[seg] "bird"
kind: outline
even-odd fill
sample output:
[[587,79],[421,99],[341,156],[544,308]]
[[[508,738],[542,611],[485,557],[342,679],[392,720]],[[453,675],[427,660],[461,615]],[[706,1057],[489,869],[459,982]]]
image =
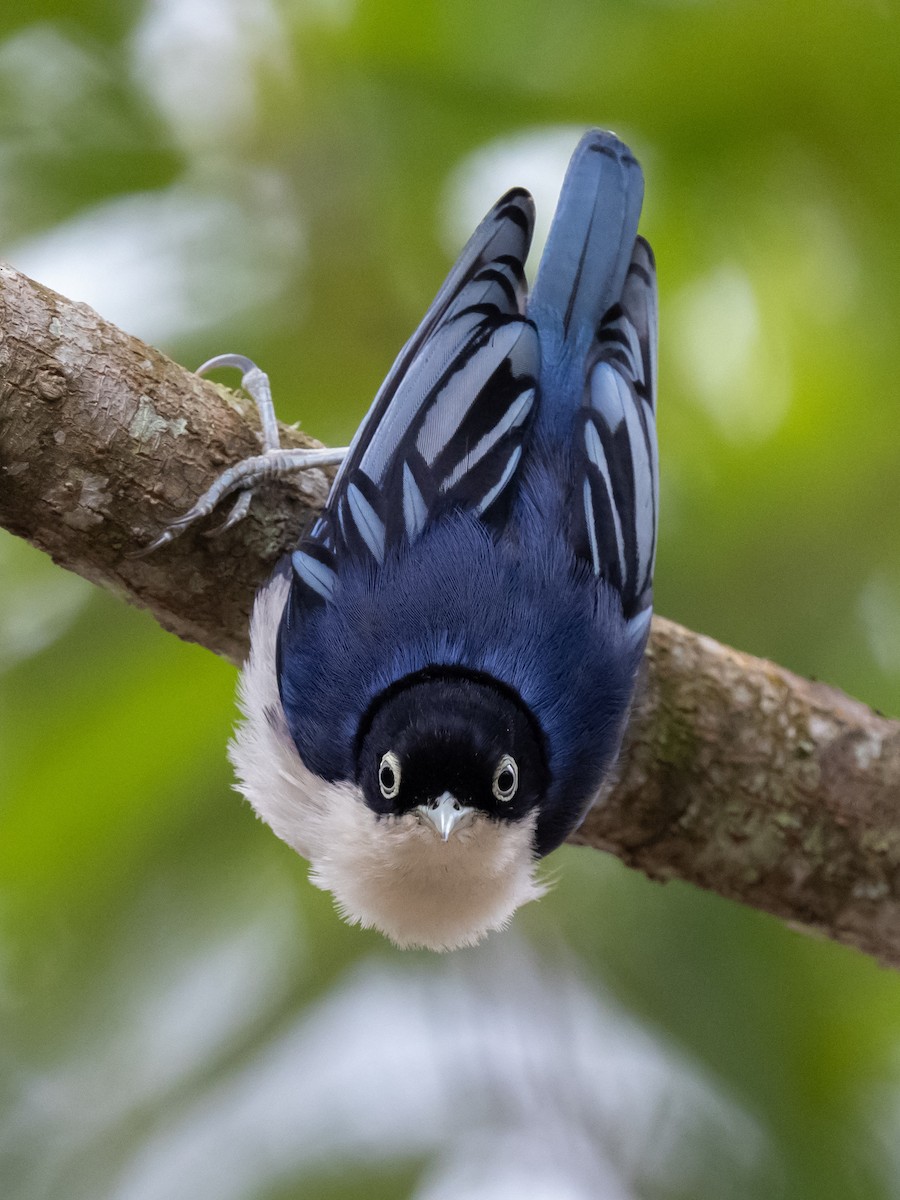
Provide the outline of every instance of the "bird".
[[265,478],[341,459],[325,508],[257,595],[251,620],[250,652],[239,682],[240,721],[229,749],[239,790],[277,835],[309,861],[311,882],[332,893],[339,914],[350,923],[378,930],[401,948],[457,950],[505,927],[520,906],[545,894],[542,861],[577,829],[615,772],[650,627],[659,488],[656,424],[657,273],[650,245],[637,233],[645,186],[639,162],[616,134],[596,129],[584,134],[571,159],[530,296],[524,272],[536,215],[531,195],[520,187],[506,192],[476,228],[411,339],[404,345],[346,451],[280,451],[266,376],[247,358],[222,355],[211,364],[239,366],[268,426],[264,453],[232,469],[153,545],[161,544],[212,509],[228,491],[240,493],[229,523],[244,516],[255,486]]

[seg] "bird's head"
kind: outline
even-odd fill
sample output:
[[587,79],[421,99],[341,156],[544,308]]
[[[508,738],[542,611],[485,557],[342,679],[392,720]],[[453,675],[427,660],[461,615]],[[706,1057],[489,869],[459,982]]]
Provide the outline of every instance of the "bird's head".
[[446,843],[467,828],[490,821],[508,825],[526,820],[539,803],[546,790],[547,772],[540,732],[520,702],[493,680],[446,668],[435,668],[401,682],[377,700],[364,722],[359,741],[357,776],[367,806],[382,818],[412,815]]
[[344,807],[345,821],[328,837],[327,855],[311,856],[313,880],[333,892],[343,915],[352,921],[380,929],[400,946],[421,946],[441,951],[475,943],[491,930],[505,926],[519,905],[540,895],[544,889],[535,880],[534,834],[537,807],[546,789],[547,773],[539,734],[520,702],[493,684],[463,674],[437,670],[402,681],[377,700],[361,727],[357,758],[357,803]]

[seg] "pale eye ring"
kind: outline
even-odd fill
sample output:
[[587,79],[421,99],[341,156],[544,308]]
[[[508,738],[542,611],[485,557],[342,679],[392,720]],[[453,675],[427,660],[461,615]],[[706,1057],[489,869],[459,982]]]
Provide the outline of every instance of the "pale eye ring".
[[398,757],[393,751],[389,751],[382,756],[378,772],[378,782],[382,796],[386,799],[394,799],[399,794],[401,775],[401,765]]
[[518,768],[515,760],[510,754],[504,754],[500,759],[494,771],[492,783],[492,792],[496,799],[502,802],[508,802],[512,800],[518,788]]

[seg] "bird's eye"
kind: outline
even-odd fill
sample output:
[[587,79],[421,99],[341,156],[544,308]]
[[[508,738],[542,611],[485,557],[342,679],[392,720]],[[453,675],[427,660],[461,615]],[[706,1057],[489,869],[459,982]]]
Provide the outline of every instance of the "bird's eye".
[[379,766],[378,779],[381,794],[386,799],[393,799],[398,795],[400,787],[401,768],[398,756],[393,752],[389,751],[383,755]]
[[499,761],[493,775],[492,788],[493,794],[499,801],[508,802],[514,797],[518,786],[518,767],[513,757],[505,753]]

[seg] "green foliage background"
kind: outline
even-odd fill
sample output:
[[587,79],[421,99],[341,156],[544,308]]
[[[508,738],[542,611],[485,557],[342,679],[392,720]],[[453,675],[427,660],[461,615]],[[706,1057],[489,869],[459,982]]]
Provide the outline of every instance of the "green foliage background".
[[[338,445],[346,440],[473,222],[503,188],[525,182],[545,208],[582,127],[608,125],[630,140],[648,176],[644,228],[657,253],[661,290],[661,438],[664,484],[657,610],[698,630],[839,685],[886,712],[900,715],[900,402],[895,372],[900,290],[900,13],[894,0],[642,0],[635,2],[300,0],[32,0],[0,9],[0,250],[9,260],[192,365],[225,349],[247,353],[270,371],[281,416]],[[298,861],[232,795],[224,751],[233,717],[234,671],[8,537],[0,538],[0,1190],[5,1198],[440,1196],[458,1150],[474,1171],[502,1141],[526,1092],[515,1051],[497,1052],[485,1075],[451,1054],[431,1062],[426,1103],[420,1058],[397,1083],[390,1064],[406,1059],[428,990],[434,1045],[517,1004],[530,1020],[528,977],[572,980],[605,1011],[629,1010],[646,1032],[649,1057],[684,1069],[643,1125],[614,1130],[623,1080],[608,1071],[631,1033],[586,1041],[583,1021],[547,1005],[524,1041],[558,1046],[558,1076],[540,1111],[578,1128],[618,1181],[569,1179],[578,1152],[563,1152],[549,1184],[456,1183],[454,1195],[889,1198],[900,1193],[900,979],[849,951],[794,934],[771,919],[676,883],[661,887],[590,851],[560,850],[556,891],[480,950],[441,960],[395,952],[379,938],[341,925]],[[673,1112],[701,1110],[687,1077],[712,1088],[712,1111],[744,1114],[722,1132],[708,1113],[660,1149],[657,1134]],[[267,1055],[285,1067],[283,1123],[251,1117]],[[287,1047],[297,1029],[336,1070],[308,1100],[298,1099],[311,1059]],[[572,1083],[574,1062],[607,1092],[609,1111]],[[357,983],[367,998],[347,1027],[338,1017]],[[482,1142],[459,1140],[488,1098]],[[419,1110],[445,1114],[426,1138]],[[346,1068],[350,1028],[361,1049]],[[660,1095],[635,1083],[639,1103]]]

